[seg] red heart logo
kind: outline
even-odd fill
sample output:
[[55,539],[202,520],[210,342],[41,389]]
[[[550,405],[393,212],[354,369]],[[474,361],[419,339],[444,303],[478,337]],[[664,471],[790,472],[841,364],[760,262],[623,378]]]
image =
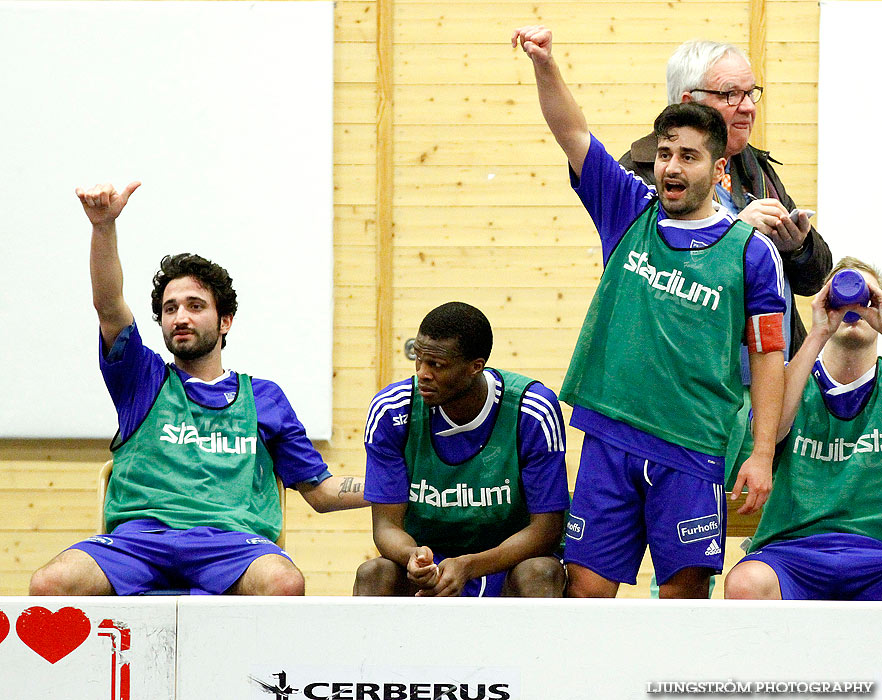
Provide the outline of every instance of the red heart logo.
[[91,630],[90,621],[81,610],[70,607],[63,608],[54,613],[43,607],[35,606],[23,611],[16,621],[16,632],[23,643],[52,664],[63,658],[80,646],[87,638]]
[[0,643],[5,639],[9,632],[10,628],[8,617],[0,610]]

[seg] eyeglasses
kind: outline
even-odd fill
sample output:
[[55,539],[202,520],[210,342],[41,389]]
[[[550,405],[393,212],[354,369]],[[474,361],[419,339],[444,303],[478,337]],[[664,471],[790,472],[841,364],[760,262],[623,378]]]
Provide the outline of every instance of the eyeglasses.
[[757,104],[760,100],[763,93],[763,87],[756,86],[748,90],[743,90],[735,89],[727,91],[722,91],[697,88],[689,92],[700,92],[717,95],[726,98],[726,101],[729,106],[740,106],[745,97],[749,97],[753,104]]

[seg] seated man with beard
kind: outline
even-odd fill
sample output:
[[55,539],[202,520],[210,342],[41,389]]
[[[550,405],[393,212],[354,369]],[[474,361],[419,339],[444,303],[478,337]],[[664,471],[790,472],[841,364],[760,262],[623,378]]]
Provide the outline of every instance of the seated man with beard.
[[169,364],[142,343],[133,315],[123,296],[123,277],[118,253],[115,221],[140,183],[135,182],[119,194],[110,184],[76,192],[92,225],[90,268],[93,298],[100,325],[100,367],[118,415],[119,428],[111,446],[115,458],[104,510],[109,535],[92,537],[65,550],[31,577],[30,595],[129,595],[170,588],[213,594],[302,595],[306,583],[287,553],[274,544],[283,526],[275,475],[288,487],[296,487],[314,509],[321,512],[364,505],[361,480],[331,476],[280,388],[275,383],[222,369],[221,354],[238,305],[227,270],[197,255],[185,254],[164,257],[153,281],[152,308],[175,363]]

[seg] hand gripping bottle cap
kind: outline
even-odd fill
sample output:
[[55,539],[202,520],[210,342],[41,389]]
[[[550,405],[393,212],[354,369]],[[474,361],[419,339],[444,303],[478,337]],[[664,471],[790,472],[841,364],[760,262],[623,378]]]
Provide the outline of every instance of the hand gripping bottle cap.
[[[833,276],[829,297],[830,306],[835,309],[852,304],[869,305],[869,290],[863,275],[852,269],[842,269]],[[854,323],[860,320],[860,315],[850,311],[845,314],[843,321],[847,323]]]

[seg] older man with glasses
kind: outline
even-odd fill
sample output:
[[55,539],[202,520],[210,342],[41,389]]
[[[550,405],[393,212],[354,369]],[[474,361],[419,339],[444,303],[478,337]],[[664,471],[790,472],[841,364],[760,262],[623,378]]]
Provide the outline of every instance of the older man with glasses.
[[[721,113],[728,127],[727,164],[723,181],[716,185],[715,200],[772,240],[782,257],[787,307],[784,319],[785,357],[793,357],[806,338],[806,330],[795,307],[794,295],[811,296],[820,290],[832,265],[831,253],[825,241],[810,223],[806,212],[798,209],[773,168],[770,153],[756,148],[748,143],[764,88],[759,87],[746,55],[735,46],[719,42],[694,40],[686,42],[676,49],[667,63],[667,91],[669,104],[694,101],[711,106]],[[651,134],[631,144],[631,149],[618,161],[649,184],[655,184],[653,168],[657,148],[655,135]],[[733,432],[726,458],[730,486],[738,466],[750,453],[752,440],[748,429],[749,394],[745,391],[746,401]],[[742,375],[746,387],[750,382],[746,348],[742,348]]]

